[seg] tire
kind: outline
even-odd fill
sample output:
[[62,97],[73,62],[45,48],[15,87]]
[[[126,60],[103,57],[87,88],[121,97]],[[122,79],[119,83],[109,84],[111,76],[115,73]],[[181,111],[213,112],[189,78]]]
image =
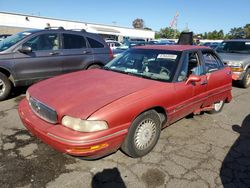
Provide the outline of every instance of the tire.
[[134,158],[145,156],[147,154],[152,150],[158,141],[160,135],[161,129],[161,123],[160,118],[157,112],[153,110],[151,110],[143,113],[136,118],[133,122],[130,127],[127,135],[121,147],[121,150],[128,155]]
[[225,102],[222,100],[218,102],[215,102],[214,105],[214,109],[208,112],[208,113],[213,114],[215,114],[221,112],[223,108]]
[[246,71],[244,76],[242,80],[240,80],[240,85],[244,88],[248,88],[250,85],[250,69],[249,67]]
[[97,64],[94,64],[90,65],[87,69],[87,70],[92,69],[100,69],[101,67],[102,66]]
[[12,86],[10,80],[2,73],[0,73],[0,101],[1,101],[7,98],[9,95],[11,91]]

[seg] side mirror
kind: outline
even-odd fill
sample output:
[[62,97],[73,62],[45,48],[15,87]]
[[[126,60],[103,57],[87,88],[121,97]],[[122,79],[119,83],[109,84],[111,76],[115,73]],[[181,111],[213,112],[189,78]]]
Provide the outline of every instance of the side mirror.
[[228,62],[227,61],[223,61],[224,66],[228,66]]
[[28,53],[32,52],[32,48],[28,46],[22,46],[19,50],[19,52],[27,54]]
[[187,84],[195,82],[200,82],[201,80],[201,78],[199,76],[195,75],[190,75],[187,80],[185,84],[187,85]]

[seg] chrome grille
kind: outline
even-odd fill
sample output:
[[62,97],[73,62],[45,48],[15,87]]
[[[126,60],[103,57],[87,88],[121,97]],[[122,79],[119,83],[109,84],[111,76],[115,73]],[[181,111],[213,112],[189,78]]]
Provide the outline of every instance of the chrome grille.
[[29,103],[32,110],[37,116],[46,121],[54,124],[57,123],[57,114],[55,110],[47,106],[38,100],[33,98],[34,97],[30,97],[29,99]]

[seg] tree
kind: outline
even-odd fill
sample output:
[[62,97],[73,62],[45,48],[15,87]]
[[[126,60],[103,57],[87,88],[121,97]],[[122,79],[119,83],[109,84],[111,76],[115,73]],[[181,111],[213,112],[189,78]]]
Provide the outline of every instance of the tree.
[[160,31],[156,33],[156,36],[154,37],[159,38],[167,38],[171,39],[175,38],[176,37],[174,36],[179,37],[180,33],[178,30],[174,30],[173,28],[167,27],[165,28],[160,29]]
[[144,27],[143,29],[145,30],[149,30],[152,31],[152,29],[148,27]]
[[250,24],[246,24],[244,27],[245,38],[250,38]]
[[144,27],[144,20],[139,18],[136,18],[133,22],[132,24],[134,28],[139,29],[143,29]]
[[243,38],[244,38],[245,34],[244,29],[242,27],[238,27],[238,28],[235,27],[231,29],[228,34],[228,38],[232,39]]

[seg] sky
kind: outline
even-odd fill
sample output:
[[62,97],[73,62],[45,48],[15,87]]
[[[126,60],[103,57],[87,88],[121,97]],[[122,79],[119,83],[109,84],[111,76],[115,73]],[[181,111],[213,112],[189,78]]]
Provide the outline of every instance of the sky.
[[101,24],[116,25],[126,27],[132,27],[132,23],[134,19],[139,18],[143,19],[146,27],[152,28],[154,31],[158,31],[162,28],[169,27],[171,21],[177,12],[179,12],[177,24],[177,29],[181,31],[187,28],[195,33],[201,33],[223,29],[224,33],[228,33],[232,27],[243,27],[248,23],[250,23],[250,0],[178,0],[113,0],[44,0],[0,0],[0,12],[7,12],[24,14],[61,19]]

